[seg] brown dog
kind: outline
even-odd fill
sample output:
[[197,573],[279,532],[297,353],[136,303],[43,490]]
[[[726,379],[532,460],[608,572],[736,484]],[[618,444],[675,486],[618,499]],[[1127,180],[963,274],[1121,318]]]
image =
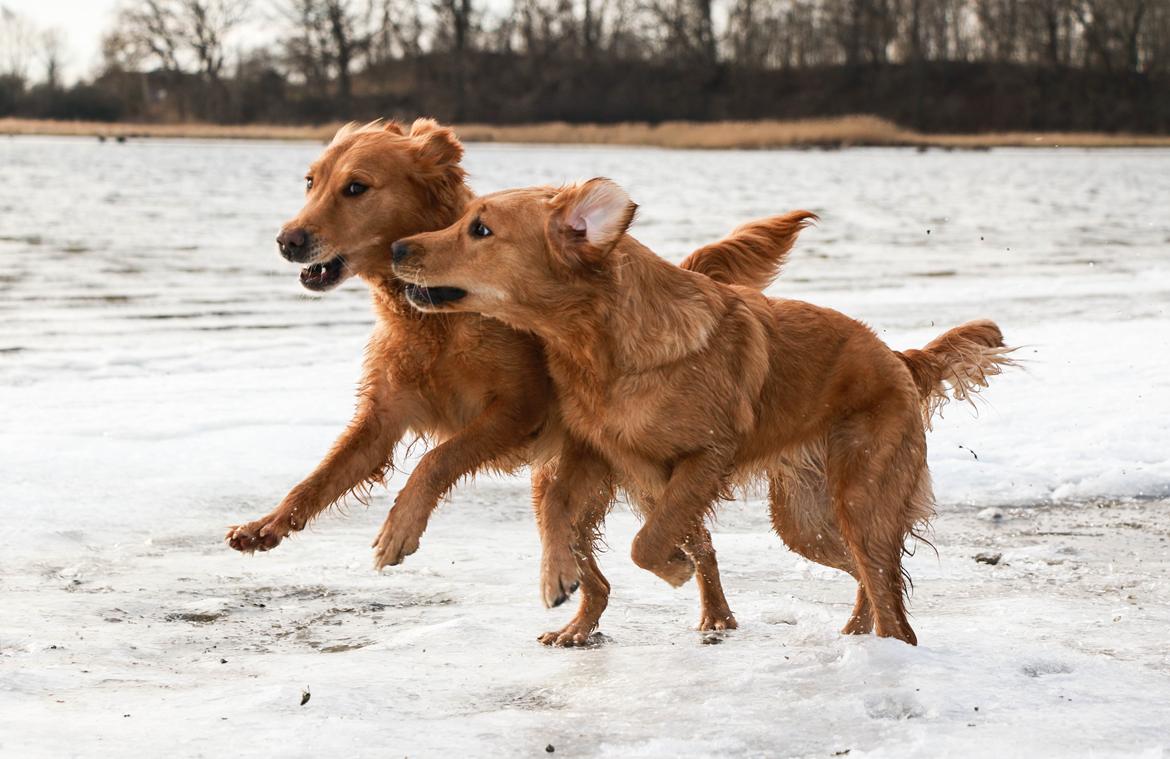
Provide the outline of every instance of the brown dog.
[[[561,446],[552,390],[539,340],[474,314],[424,317],[406,305],[403,283],[392,274],[388,247],[397,238],[446,226],[456,220],[473,197],[459,164],[463,149],[453,133],[429,120],[418,120],[407,133],[395,123],[344,127],[308,172],[306,207],[282,229],[278,240],[283,257],[302,264],[301,281],[309,290],[324,291],[356,273],[372,288],[377,321],[369,344],[356,413],[351,423],[321,464],[266,517],[230,529],[226,540],[239,551],[270,550],[344,496],[380,480],[390,466],[393,449],[409,432],[439,442],[421,460],[398,497],[374,545],[376,567],[397,564],[416,550],[431,513],[448,490],[461,478],[486,468],[509,471],[534,461],[533,490],[539,524],[550,524],[541,511],[542,495],[556,468],[550,458]],[[775,277],[800,227],[764,222],[738,230],[726,240],[696,251],[686,265],[726,281],[762,287]],[[548,606],[566,600],[577,582],[577,565],[562,534],[546,533],[541,592]],[[705,529],[691,538],[691,544],[705,547],[697,558],[706,627],[734,626]],[[602,514],[613,496],[604,475],[587,499]],[[438,305],[459,295],[454,290],[415,288],[414,294]]]
[[626,233],[637,208],[619,185],[597,179],[559,190],[539,188],[498,193],[473,201],[461,220],[447,229],[401,240],[393,246],[396,273],[405,281],[458,289],[461,298],[435,303],[406,288],[413,306],[427,313],[479,312],[541,337],[569,435],[546,503],[546,518],[564,523],[580,560],[582,607],[569,626],[542,639],[554,643],[578,643],[596,627],[609,589],[590,557],[598,510],[581,499],[611,467],[644,510],[645,523],[631,547],[634,562],[676,586],[690,575],[686,556],[680,554],[729,487],[763,475],[770,480],[772,520],[787,544],[809,558],[850,572],[859,583],[856,605],[846,630],[917,641],[904,612],[902,555],[905,541],[932,513],[932,491],[926,466],[925,413],[947,379],[966,393],[1006,363],[1000,332],[990,321],[973,323],[952,331],[922,351],[900,354],[889,349],[865,326],[837,312],[800,302],[768,299],[753,289],[729,286],[666,263]]

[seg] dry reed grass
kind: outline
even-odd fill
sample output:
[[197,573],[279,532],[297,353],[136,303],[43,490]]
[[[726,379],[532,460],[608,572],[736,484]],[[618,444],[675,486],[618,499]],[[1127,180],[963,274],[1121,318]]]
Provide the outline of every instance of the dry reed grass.
[[[831,148],[858,146],[890,146],[976,149],[1000,147],[1170,147],[1170,135],[1139,135],[1094,133],[1022,132],[957,135],[922,134],[873,116],[848,116],[836,118],[783,121],[665,122],[661,124],[627,123],[613,125],[552,123],[506,126],[468,124],[457,128],[461,139],[470,142],[533,143],[538,144],[594,144],[716,149]],[[327,141],[341,123],[311,126],[180,124],[140,124],[58,121],[0,118],[0,135],[45,135],[97,137],[101,138],[262,139]]]

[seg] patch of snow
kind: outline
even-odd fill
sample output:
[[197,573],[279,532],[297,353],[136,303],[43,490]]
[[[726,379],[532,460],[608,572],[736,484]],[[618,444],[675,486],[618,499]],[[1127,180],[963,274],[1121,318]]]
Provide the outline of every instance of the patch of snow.
[[[467,159],[477,189],[613,175],[643,207],[635,234],[674,260],[746,219],[802,206],[821,213],[824,222],[802,236],[773,295],[808,299],[862,318],[896,349],[919,345],[968,318],[995,317],[1026,367],[995,378],[976,410],[952,403],[928,440],[939,506],[932,542],[911,558],[914,621],[922,646],[838,635],[854,596],[850,579],[790,554],[773,534],[758,493],[725,506],[714,528],[724,582],[741,629],[719,636],[697,634],[694,583],[675,591],[633,566],[626,555],[638,522],[620,507],[609,520],[602,566],[615,587],[598,646],[583,650],[545,650],[535,636],[566,623],[572,609],[541,609],[537,585],[539,551],[524,478],[482,479],[455,492],[406,564],[375,574],[368,545],[391,503],[388,495],[326,517],[270,554],[238,557],[221,543],[226,526],[263,514],[317,463],[348,419],[371,312],[357,282],[321,299],[306,299],[271,244],[277,225],[301,204],[299,174],[320,148],[309,144],[144,142],[116,145],[80,140],[0,140],[4,299],[0,300],[0,515],[0,749],[1,756],[474,754],[584,756],[1164,756],[1170,746],[1170,654],[1164,642],[1170,623],[1170,266],[1166,261],[1170,151],[995,151],[980,154],[867,150],[828,153],[722,152],[471,146]],[[49,176],[83,189],[61,204],[61,181],[31,181]]]

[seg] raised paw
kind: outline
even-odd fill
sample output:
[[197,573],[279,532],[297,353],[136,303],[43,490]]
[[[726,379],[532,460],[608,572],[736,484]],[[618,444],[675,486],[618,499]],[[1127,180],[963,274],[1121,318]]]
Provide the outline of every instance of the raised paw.
[[540,643],[547,646],[568,647],[577,647],[591,645],[595,623],[580,621],[576,619],[560,630],[545,633],[537,637]]
[[578,571],[576,562],[567,546],[556,549],[546,548],[542,562],[541,577],[542,599],[546,607],[555,607],[564,603],[579,587]]
[[256,551],[268,551],[280,544],[292,531],[302,529],[304,525],[298,525],[293,519],[282,512],[274,512],[258,520],[242,525],[229,527],[225,539],[231,548],[244,553],[252,553]]
[[695,573],[695,565],[691,557],[680,549],[670,555],[668,560],[654,569],[654,573],[673,587],[680,587],[689,581]]
[[376,570],[380,570],[387,566],[395,566],[401,564],[405,558],[418,550],[424,526],[397,518],[392,509],[373,545],[375,556],[374,565]]
[[666,544],[659,540],[643,535],[645,529],[635,537],[631,553],[634,562],[640,567],[654,573],[673,587],[680,587],[690,580],[695,571],[694,560],[678,546]]

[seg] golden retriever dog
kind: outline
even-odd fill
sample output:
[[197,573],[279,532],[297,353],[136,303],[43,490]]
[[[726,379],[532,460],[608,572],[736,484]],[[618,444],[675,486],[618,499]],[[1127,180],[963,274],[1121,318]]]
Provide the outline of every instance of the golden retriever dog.
[[[556,465],[540,451],[559,451],[560,425],[542,348],[537,338],[475,314],[424,316],[407,305],[407,285],[394,275],[388,250],[394,240],[423,231],[441,229],[458,219],[473,198],[460,165],[462,147],[452,131],[424,118],[405,130],[394,122],[344,127],[307,172],[305,207],[279,232],[279,250],[286,259],[303,265],[299,281],[312,291],[327,291],[354,274],[366,281],[373,295],[376,323],[369,342],[355,416],[319,466],[270,513],[254,521],[230,528],[226,540],[242,552],[268,551],[351,492],[360,497],[390,469],[394,447],[411,433],[438,443],[424,455],[399,494],[374,544],[376,568],[398,564],[417,549],[432,511],[459,479],[487,469],[510,471],[534,461],[533,496],[540,526],[550,523],[542,514],[542,497]],[[761,288],[774,279],[800,227],[778,219],[742,227],[725,240],[696,251],[684,265],[721,280]],[[705,627],[735,626],[723,595],[708,534],[702,529],[685,545],[703,548],[691,562],[698,566]],[[546,533],[541,593],[547,605],[561,604],[576,587],[577,567],[562,533]],[[440,306],[462,295],[452,288],[410,286],[410,296]],[[601,480],[588,496],[602,513],[612,496],[610,485]],[[548,540],[564,540],[564,546],[550,546]]]
[[[844,633],[869,632],[917,643],[904,608],[903,550],[908,537],[932,515],[933,499],[926,459],[925,421],[948,381],[965,397],[1008,363],[999,329],[989,321],[972,322],[947,333],[921,351],[893,352],[866,326],[835,311],[798,301],[769,299],[755,289],[724,284],[667,263],[626,233],[637,208],[622,188],[609,180],[597,179],[561,189],[535,188],[494,193],[472,202],[460,220],[449,228],[399,240],[392,248],[395,273],[408,284],[406,294],[417,309],[428,314],[480,313],[540,336],[568,431],[555,480],[546,494],[544,519],[561,524],[579,560],[581,606],[569,626],[541,637],[546,644],[580,644],[595,629],[608,598],[608,586],[592,559],[594,537],[604,513],[586,497],[611,470],[642,511],[645,522],[631,546],[634,563],[676,586],[690,576],[690,563],[678,547],[691,545],[719,500],[734,486],[761,477],[769,480],[772,523],[787,544],[803,556],[850,573],[859,583],[855,606]],[[420,290],[423,284],[461,293],[459,298],[431,301]]]

